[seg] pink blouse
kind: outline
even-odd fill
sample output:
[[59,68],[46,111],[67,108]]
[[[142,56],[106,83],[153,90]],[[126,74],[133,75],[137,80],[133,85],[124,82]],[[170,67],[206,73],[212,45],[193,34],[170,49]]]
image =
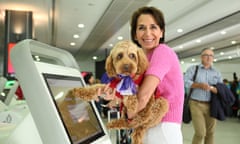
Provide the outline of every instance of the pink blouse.
[[181,70],[179,61],[177,56],[175,52],[169,47],[165,44],[160,44],[159,46],[155,48],[152,52],[148,53],[147,55],[149,62],[149,66],[145,74],[146,75],[153,75],[159,78],[160,82],[157,88],[160,92],[161,96],[162,96],[168,100],[169,104],[169,110],[168,112],[162,120],[162,122],[170,122],[181,123],[182,121],[183,104],[184,98],[184,88],[183,73]]

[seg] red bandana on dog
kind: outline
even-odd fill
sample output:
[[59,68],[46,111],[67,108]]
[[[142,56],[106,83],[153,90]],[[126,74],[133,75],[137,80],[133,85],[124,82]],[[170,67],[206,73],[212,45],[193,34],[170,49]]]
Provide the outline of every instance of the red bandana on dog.
[[136,94],[136,89],[137,85],[140,85],[142,81],[143,77],[143,75],[138,75],[137,79],[133,80],[133,78],[129,76],[126,76],[118,75],[118,77],[113,79],[110,83],[110,87],[112,88],[116,88],[116,96],[122,99],[123,97],[123,95],[131,95]]
[[120,93],[122,95],[132,95],[136,94],[136,85],[130,76],[120,75],[119,76],[121,80],[117,85],[116,87],[116,91]]

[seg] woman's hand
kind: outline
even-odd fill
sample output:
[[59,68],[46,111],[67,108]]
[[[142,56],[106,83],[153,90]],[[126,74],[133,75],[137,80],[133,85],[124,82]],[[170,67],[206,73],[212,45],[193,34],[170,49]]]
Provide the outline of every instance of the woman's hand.
[[113,100],[115,96],[116,90],[117,89],[112,89],[112,88],[108,86],[111,84],[107,84],[104,88],[103,90],[99,88],[97,92],[99,96],[103,97],[105,100]]

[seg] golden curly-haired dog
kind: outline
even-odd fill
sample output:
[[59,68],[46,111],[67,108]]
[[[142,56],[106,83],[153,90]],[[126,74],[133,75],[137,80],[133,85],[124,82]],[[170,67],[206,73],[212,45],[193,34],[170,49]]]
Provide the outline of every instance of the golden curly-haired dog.
[[[136,94],[131,94],[129,95],[123,95],[121,101],[123,105],[121,113],[121,118],[113,120],[107,123],[107,128],[112,129],[129,129],[133,128],[132,139],[132,144],[142,144],[142,140],[145,133],[147,129],[154,126],[159,123],[168,110],[168,104],[167,100],[161,97],[159,98],[155,98],[154,95],[151,97],[146,107],[141,111],[137,113],[136,117],[129,122],[126,117],[126,111],[136,111],[138,103]],[[144,73],[148,65],[148,61],[142,49],[138,47],[130,41],[121,41],[117,43],[111,51],[106,61],[105,66],[106,71],[109,77],[112,77],[119,80],[119,75],[130,76],[134,80],[140,78]],[[85,100],[92,100],[97,99],[97,94],[98,88],[104,89],[105,85],[103,84],[96,84],[91,86],[82,88],[76,88],[70,91],[69,94],[74,96],[79,97]],[[114,97],[119,100],[117,96]]]

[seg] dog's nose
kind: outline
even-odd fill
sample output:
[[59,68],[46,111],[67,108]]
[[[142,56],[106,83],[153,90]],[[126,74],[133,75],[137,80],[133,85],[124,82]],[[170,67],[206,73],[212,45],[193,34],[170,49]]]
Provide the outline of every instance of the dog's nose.
[[128,71],[130,66],[129,64],[124,64],[123,69],[126,71]]

